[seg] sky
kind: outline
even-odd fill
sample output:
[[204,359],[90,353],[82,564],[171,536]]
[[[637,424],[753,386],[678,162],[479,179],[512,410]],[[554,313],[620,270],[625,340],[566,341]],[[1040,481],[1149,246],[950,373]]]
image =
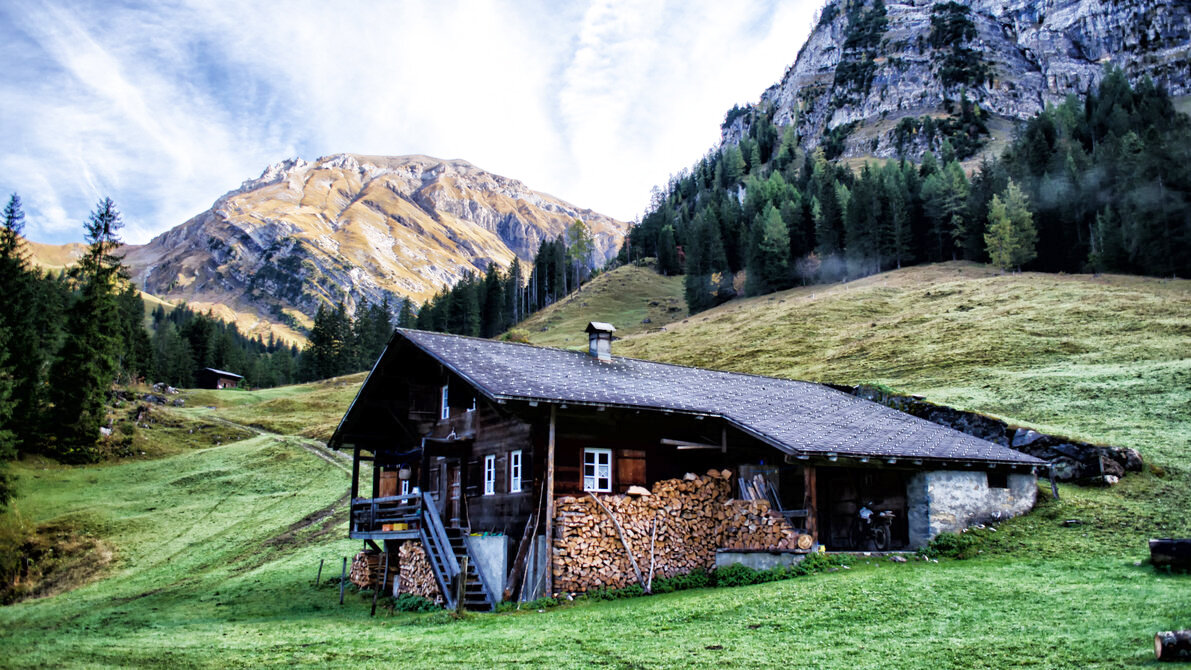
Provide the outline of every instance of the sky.
[[733,2],[729,0],[593,0],[586,2],[373,0],[365,2],[244,1],[80,2],[5,0],[0,7],[0,194],[19,193],[26,213],[26,237],[46,244],[82,241],[82,224],[101,198],[111,196],[124,216],[124,241],[140,244],[209,208],[215,200],[278,161],[297,156],[309,160],[339,152],[384,155],[424,154],[447,159],[459,158],[570,202],[626,221],[643,214],[652,186],[661,185],[717,144],[723,116],[732,105],[753,102],[793,64],[822,0]]

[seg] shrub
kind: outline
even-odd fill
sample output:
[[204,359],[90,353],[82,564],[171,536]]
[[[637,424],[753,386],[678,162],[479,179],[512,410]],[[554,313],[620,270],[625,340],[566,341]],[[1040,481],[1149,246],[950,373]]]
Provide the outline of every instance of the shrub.
[[979,553],[980,537],[974,533],[959,533],[943,532],[938,535],[925,547],[918,552],[928,558],[941,558],[966,559],[974,557]]
[[440,607],[430,600],[422,596],[410,593],[401,593],[391,601],[394,611],[409,612],[428,612],[440,609]]

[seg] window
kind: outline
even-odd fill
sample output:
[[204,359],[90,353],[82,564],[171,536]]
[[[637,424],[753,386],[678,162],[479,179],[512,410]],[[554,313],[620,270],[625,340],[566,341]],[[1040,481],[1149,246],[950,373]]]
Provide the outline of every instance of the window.
[[441,387],[441,406],[440,419],[450,419],[449,393],[449,388],[448,384]]
[[509,453],[509,492],[514,493],[521,492],[522,488],[522,450],[516,450]]
[[1006,473],[989,472],[987,475],[989,488],[999,488],[1003,489],[1008,488],[1008,474]]
[[493,495],[495,492],[496,466],[495,462],[496,456],[491,454],[484,457],[484,472],[483,476],[484,484],[483,495]]
[[603,492],[611,492],[611,466],[612,454],[610,449],[589,448],[584,450],[583,473],[583,487],[584,491]]

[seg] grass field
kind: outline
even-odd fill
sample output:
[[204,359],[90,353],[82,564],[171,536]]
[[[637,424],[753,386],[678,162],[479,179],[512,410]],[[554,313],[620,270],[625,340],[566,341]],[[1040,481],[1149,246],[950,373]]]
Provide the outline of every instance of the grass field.
[[527,333],[530,342],[540,345],[568,348],[586,347],[588,343],[584,330],[589,321],[602,321],[616,325],[618,337],[656,331],[672,322],[684,318],[687,312],[683,292],[683,280],[681,276],[663,277],[647,267],[626,266],[597,277],[579,291],[568,296],[557,303],[533,315],[516,327]]
[[[1034,513],[977,533],[983,553],[971,560],[899,563],[859,559],[845,570],[750,587],[706,589],[609,602],[579,601],[543,611],[472,615],[456,620],[444,613],[368,615],[370,600],[350,591],[342,608],[335,587],[313,588],[319,559],[328,559],[324,578],[360,546],[345,539],[345,470],[312,454],[295,435],[325,436],[350,402],[361,376],[258,392],[189,392],[186,409],[160,409],[173,419],[137,438],[171,443],[152,452],[159,455],[76,469],[32,460],[19,463],[21,519],[72,530],[112,554],[109,562],[73,591],[0,608],[0,667],[113,667],[409,666],[660,667],[1001,668],[1117,668],[1151,664],[1153,632],[1191,626],[1191,575],[1159,574],[1144,563],[1148,536],[1191,536],[1191,455],[1188,363],[1191,323],[1188,283],[1117,277],[999,276],[978,266],[947,264],[737,302],[668,325],[665,333],[633,335],[614,344],[616,352],[751,371],[843,382],[874,382],[1078,436],[1138,447],[1154,467],[1103,490],[1063,485],[1059,502],[1044,497]],[[281,435],[211,432],[226,419]],[[572,329],[585,315],[561,314],[553,327]],[[212,447],[230,435],[248,438]]]

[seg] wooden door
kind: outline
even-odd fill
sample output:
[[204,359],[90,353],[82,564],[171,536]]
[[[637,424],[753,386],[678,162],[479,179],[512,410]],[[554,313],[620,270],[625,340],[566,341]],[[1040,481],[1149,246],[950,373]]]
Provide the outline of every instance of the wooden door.
[[462,498],[461,469],[459,461],[453,461],[448,464],[447,503],[447,511],[448,525],[452,527],[461,527],[462,519]]

